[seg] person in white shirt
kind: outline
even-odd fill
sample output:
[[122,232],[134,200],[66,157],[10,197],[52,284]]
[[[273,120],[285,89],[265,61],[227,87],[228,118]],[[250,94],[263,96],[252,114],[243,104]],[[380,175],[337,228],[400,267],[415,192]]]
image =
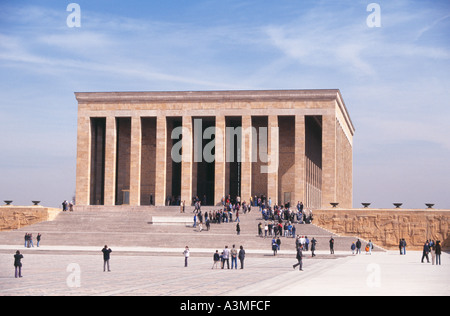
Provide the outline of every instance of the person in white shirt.
[[186,246],[184,251],[183,253],[185,257],[185,267],[188,267],[188,259],[190,255],[189,247],[187,246]]

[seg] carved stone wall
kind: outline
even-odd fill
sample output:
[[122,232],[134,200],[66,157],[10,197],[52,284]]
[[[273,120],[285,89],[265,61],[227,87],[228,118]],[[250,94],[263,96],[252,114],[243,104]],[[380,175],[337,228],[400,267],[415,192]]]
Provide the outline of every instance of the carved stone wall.
[[315,224],[341,236],[356,236],[365,240],[370,240],[383,248],[392,250],[398,249],[399,239],[404,238],[408,245],[407,249],[414,250],[421,250],[424,244],[427,239],[440,240],[443,248],[450,249],[450,237],[449,233],[450,219],[450,210],[417,210],[395,209],[330,209],[326,210],[314,210],[314,222]]
[[50,221],[54,219],[58,215],[61,210],[60,209],[41,207],[43,206],[0,206],[0,231],[6,231],[18,229],[22,227],[27,226],[41,222],[46,221]]

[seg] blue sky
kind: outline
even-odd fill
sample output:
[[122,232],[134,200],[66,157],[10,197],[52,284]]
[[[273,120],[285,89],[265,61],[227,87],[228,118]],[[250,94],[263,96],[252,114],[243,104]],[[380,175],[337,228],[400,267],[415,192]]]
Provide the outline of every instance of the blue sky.
[[[190,1],[73,1],[81,7],[81,28],[69,28],[66,22],[69,13],[65,10],[72,1],[4,0],[0,2],[0,201],[12,199],[16,205],[28,205],[33,200],[41,200],[43,205],[58,206],[63,199],[71,199],[75,191],[76,139],[77,104],[73,93],[89,91],[147,91],[255,89],[340,89],[356,129],[354,144],[354,205],[359,207],[361,202],[372,202],[374,207],[391,207],[393,202],[403,202],[405,207],[422,208],[426,202],[435,203],[437,208],[450,208],[450,1],[382,1],[346,0],[326,1],[266,0]],[[367,6],[372,2],[380,5],[381,27],[370,28],[366,22],[368,15]]]

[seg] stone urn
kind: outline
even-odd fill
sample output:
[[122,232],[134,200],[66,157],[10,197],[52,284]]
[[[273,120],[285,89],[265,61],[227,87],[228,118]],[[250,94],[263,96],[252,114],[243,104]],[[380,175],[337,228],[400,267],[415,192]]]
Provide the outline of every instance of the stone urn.
[[33,201],[31,202],[35,205],[33,206],[38,206],[41,201]]
[[435,204],[428,203],[424,204],[429,208],[427,209],[433,209],[433,207]]
[[397,209],[402,208],[400,207],[404,204],[402,203],[393,203],[393,204]]
[[362,204],[364,208],[368,208],[371,204],[372,203],[360,203]]
[[11,200],[5,200],[4,203],[5,201],[6,205],[11,205],[13,201]]
[[335,208],[340,204],[338,203],[330,203],[334,209]]

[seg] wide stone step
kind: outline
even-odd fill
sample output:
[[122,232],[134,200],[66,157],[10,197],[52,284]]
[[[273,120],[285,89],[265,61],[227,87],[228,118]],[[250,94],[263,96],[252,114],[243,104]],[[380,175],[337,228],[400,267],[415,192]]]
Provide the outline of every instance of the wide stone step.
[[[152,207],[138,208],[131,210],[119,207],[109,210],[92,208],[79,210],[72,212],[61,212],[54,221],[40,223],[14,231],[0,233],[0,244],[23,246],[25,232],[33,233],[35,244],[37,233],[41,233],[43,237],[41,243],[45,245],[62,246],[103,246],[103,244],[114,245],[122,247],[152,247],[183,248],[187,244],[193,248],[220,249],[226,245],[243,245],[248,249],[271,249],[272,237],[262,238],[258,236],[258,223],[264,223],[259,212],[255,211],[240,216],[241,235],[237,236],[235,223],[210,224],[210,231],[206,231],[206,225],[203,226],[204,231],[200,232],[198,227],[193,227],[193,208],[188,208],[184,214],[180,213],[179,207],[158,208]],[[335,251],[350,251],[350,247],[355,238],[337,236],[312,224],[294,224],[296,228],[296,234],[317,239],[317,250],[328,250],[330,237],[335,238]],[[281,237],[282,249],[295,249],[295,238]]]

